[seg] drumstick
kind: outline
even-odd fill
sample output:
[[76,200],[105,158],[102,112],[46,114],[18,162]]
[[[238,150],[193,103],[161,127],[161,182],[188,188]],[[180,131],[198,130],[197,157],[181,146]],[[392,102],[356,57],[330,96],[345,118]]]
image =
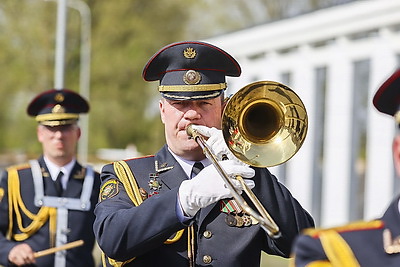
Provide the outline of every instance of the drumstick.
[[82,240],[79,240],[72,242],[56,247],[39,251],[34,253],[34,257],[36,258],[48,255],[54,253],[59,252],[57,251],[65,250],[80,246],[84,244],[84,241]]

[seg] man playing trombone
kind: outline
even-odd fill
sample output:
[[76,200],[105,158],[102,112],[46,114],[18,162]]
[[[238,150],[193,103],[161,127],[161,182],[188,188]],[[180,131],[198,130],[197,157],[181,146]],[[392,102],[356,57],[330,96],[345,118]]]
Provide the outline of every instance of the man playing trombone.
[[[159,81],[159,90],[162,97],[158,105],[165,130],[166,145],[153,156],[144,157],[117,162],[104,166],[101,176],[102,182],[100,193],[100,201],[95,210],[96,217],[94,231],[100,247],[104,251],[103,266],[184,266],[260,266],[261,251],[284,257],[289,257],[292,241],[302,229],[314,226],[313,219],[292,196],[288,190],[265,168],[252,167],[240,161],[233,155],[225,144],[220,128],[224,104],[225,76],[240,76],[241,69],[237,61],[223,50],[210,44],[196,41],[173,43],[161,49],[148,61],[143,71],[143,78],[147,81]],[[233,193],[227,183],[239,194],[246,190],[253,192],[279,228],[279,234],[269,235],[257,218],[250,213],[233,198]],[[197,133],[209,137],[206,142],[219,164],[215,166],[206,156],[198,142],[189,136],[187,131],[189,126]],[[222,180],[218,168],[222,168],[228,180]],[[239,175],[245,179],[234,179]]]

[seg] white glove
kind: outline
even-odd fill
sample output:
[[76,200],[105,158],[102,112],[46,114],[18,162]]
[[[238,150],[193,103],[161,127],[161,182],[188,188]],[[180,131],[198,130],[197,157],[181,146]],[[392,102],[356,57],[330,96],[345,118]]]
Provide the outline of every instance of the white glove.
[[197,131],[202,135],[206,137],[208,137],[208,139],[206,143],[212,150],[213,154],[217,157],[218,160],[223,160],[222,156],[225,155],[231,160],[236,160],[241,163],[233,154],[229,149],[225,142],[222,131],[214,127],[210,128],[206,126],[200,125],[192,125],[193,129]]
[[[191,179],[183,181],[179,189],[178,198],[185,214],[192,217],[197,213],[199,209],[203,208],[224,198],[228,198],[232,197],[230,190],[226,187],[223,179],[212,164],[201,170],[198,175]],[[247,165],[241,165],[236,162],[238,161],[230,160],[220,161],[220,166],[224,169],[235,188],[242,193],[242,187],[239,181],[233,178],[237,175],[239,175],[245,178],[250,178],[255,175],[255,171]],[[255,187],[254,180],[244,179],[245,182],[250,189]]]

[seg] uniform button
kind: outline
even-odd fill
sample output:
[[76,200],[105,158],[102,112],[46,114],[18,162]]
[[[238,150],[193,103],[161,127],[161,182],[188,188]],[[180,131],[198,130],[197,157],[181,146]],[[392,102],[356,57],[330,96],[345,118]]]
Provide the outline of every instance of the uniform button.
[[212,232],[208,230],[206,230],[205,232],[204,230],[203,236],[208,239],[211,238],[212,234]]
[[212,257],[208,255],[204,255],[206,256],[203,256],[203,262],[206,264],[208,264],[212,262]]

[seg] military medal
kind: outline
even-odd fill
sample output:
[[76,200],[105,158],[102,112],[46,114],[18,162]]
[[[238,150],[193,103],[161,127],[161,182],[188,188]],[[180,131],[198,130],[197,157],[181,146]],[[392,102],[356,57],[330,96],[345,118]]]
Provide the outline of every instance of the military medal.
[[242,217],[244,225],[244,226],[248,226],[252,225],[252,220],[250,216],[246,214],[245,213]]
[[222,199],[220,203],[221,211],[225,213],[234,213],[238,214],[238,213],[242,212],[242,208],[238,205],[236,201],[233,199],[227,200],[229,199]]
[[139,190],[141,197],[143,201],[147,199],[148,198],[148,194],[144,188],[139,188]]
[[150,172],[149,177],[150,178],[148,184],[150,191],[149,195],[148,196],[150,197],[154,195],[159,193],[158,191],[162,188],[162,184],[158,181],[158,174],[156,173],[151,173]]
[[237,215],[235,216],[236,222],[236,227],[242,227],[244,224],[244,220],[243,222],[242,216]]
[[237,222],[235,216],[231,214],[227,214],[226,218],[225,216],[225,221],[228,226],[236,226]]
[[153,173],[152,172],[149,176],[150,179],[148,184],[150,189],[156,191],[160,190],[162,188],[162,184],[160,183],[159,183],[158,179],[158,175]]
[[256,221],[252,216],[250,216],[243,212],[243,210],[237,203],[234,199],[224,199],[220,201],[220,208],[221,212],[226,213],[225,222],[228,226],[233,227],[247,227],[258,223],[257,219]]
[[142,198],[148,199],[146,197],[150,197],[156,194],[159,194],[159,192],[162,188],[162,184],[159,180],[159,173],[172,169],[175,166],[166,166],[169,164],[165,163],[162,163],[159,167],[159,165],[158,161],[155,161],[155,173],[150,173],[149,176],[149,180],[148,184],[150,191],[148,194],[144,189],[142,189],[141,194]]

